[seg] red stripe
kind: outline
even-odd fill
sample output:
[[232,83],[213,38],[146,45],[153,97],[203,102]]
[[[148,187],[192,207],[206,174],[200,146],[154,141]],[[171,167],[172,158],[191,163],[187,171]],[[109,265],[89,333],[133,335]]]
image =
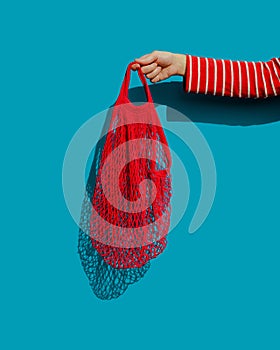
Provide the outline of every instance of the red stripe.
[[240,62],[241,70],[241,78],[242,84],[241,93],[241,97],[245,97],[244,98],[248,97],[248,86],[247,73],[246,66],[245,62]]
[[231,96],[231,67],[230,60],[224,60],[225,64],[225,74],[226,78],[225,83],[225,96]]
[[256,91],[255,74],[254,67],[252,62],[248,62],[249,77],[250,85],[250,97],[256,97]]
[[199,92],[201,93],[205,93],[206,85],[206,58],[203,58],[203,56],[200,60],[200,85]]
[[198,57],[196,56],[192,56],[192,73],[191,90],[189,91],[194,92],[198,91],[197,90],[197,86],[198,70]]
[[263,80],[262,75],[262,70],[261,68],[262,62],[256,62],[256,66],[257,74],[258,85],[257,85],[259,93],[259,97],[263,98],[264,96],[265,98],[265,93]]
[[222,67],[222,63],[220,59],[216,59],[216,77],[217,77],[216,84],[216,95],[221,95],[222,93],[222,84],[223,76]]
[[214,59],[210,58],[208,60],[208,93],[213,94],[214,90]]
[[[267,84],[267,92],[269,96],[274,96],[274,92],[273,88],[274,86],[275,89],[275,85],[273,79],[273,73],[274,71],[272,66],[271,68],[269,64],[265,65],[264,66],[264,74],[266,78]],[[273,85],[273,87],[272,88],[272,83]]]
[[234,97],[238,97],[239,95],[239,74],[238,65],[237,61],[233,61],[233,74],[234,78],[233,91],[233,95]]

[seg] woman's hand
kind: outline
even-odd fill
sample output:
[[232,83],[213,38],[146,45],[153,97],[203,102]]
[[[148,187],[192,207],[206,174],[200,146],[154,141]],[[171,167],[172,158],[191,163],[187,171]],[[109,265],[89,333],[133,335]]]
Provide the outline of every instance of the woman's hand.
[[142,71],[149,80],[153,83],[161,81],[166,79],[172,76],[177,75],[184,76],[186,71],[186,55],[182,54],[175,54],[170,52],[158,51],[153,51],[152,53],[146,54],[139,58],[135,59],[136,64],[132,65],[131,69],[136,70],[139,66]]

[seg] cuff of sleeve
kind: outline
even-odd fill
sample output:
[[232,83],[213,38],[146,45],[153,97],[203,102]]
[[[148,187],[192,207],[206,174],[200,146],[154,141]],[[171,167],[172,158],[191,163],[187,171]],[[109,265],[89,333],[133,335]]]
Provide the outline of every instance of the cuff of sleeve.
[[186,92],[188,92],[188,88],[189,76],[189,68],[188,70],[189,64],[189,59],[188,54],[185,55],[186,61],[186,66],[185,73],[183,77],[183,90]]
[[186,69],[184,83],[184,91],[189,93],[190,92],[198,92],[197,90],[198,70],[198,56],[194,56],[187,54],[186,57]]

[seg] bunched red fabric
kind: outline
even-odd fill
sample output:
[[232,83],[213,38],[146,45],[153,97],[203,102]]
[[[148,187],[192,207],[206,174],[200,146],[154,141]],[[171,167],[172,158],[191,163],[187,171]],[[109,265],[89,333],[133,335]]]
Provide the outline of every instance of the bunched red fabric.
[[171,156],[166,138],[155,108],[147,81],[140,68],[136,69],[144,86],[148,102],[140,105],[132,104],[128,97],[128,88],[132,61],[127,68],[118,99],[114,105],[111,119],[101,156],[100,167],[98,171],[92,201],[92,213],[90,221],[90,235],[93,246],[107,263],[116,269],[139,268],[163,252],[166,246],[166,236],[169,231],[171,207],[170,201],[171,197],[171,176],[170,172]]

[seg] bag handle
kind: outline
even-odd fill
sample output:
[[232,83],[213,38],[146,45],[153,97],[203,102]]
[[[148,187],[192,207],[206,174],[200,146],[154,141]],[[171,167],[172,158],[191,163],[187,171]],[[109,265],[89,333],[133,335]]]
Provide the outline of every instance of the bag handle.
[[[128,97],[128,88],[130,81],[130,74],[131,68],[133,64],[139,64],[134,61],[128,64],[122,85],[121,87],[119,96],[117,100],[116,104],[127,103],[131,103],[131,102]],[[153,103],[153,101],[151,93],[145,77],[140,67],[137,67],[137,72],[139,77],[141,81],[144,86],[147,100],[147,102]]]

